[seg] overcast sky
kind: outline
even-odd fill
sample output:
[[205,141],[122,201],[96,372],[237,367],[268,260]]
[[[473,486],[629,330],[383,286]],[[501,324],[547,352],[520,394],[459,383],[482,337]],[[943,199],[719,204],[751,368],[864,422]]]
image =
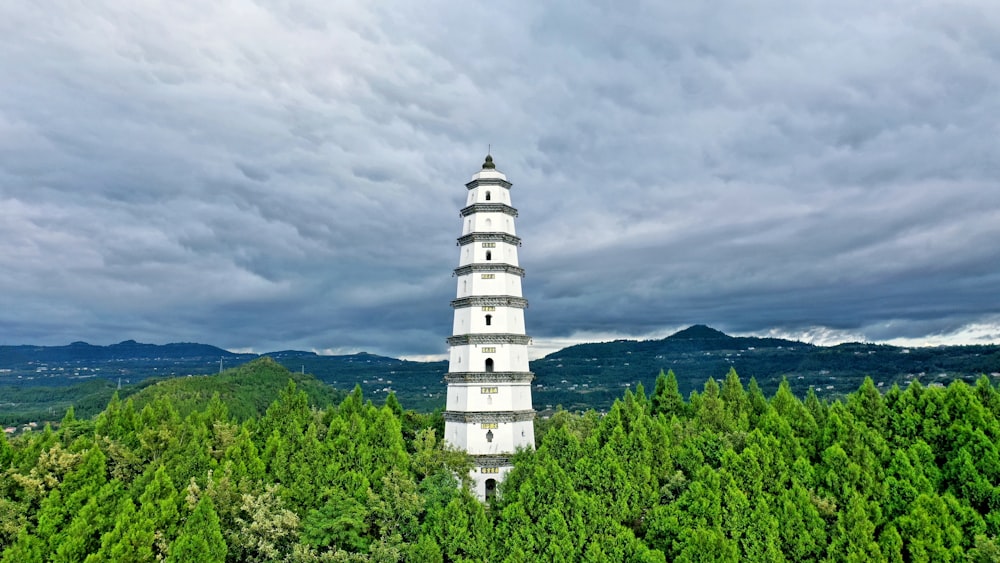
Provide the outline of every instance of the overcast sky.
[[697,322],[734,334],[780,335],[821,343],[855,340],[917,344],[1000,341],[1000,1],[597,1],[442,2],[96,1],[10,0],[0,3],[0,344],[41,344],[196,341],[256,353],[291,348],[333,353],[368,352],[415,358],[444,354],[450,333],[464,188],[491,145],[496,164],[513,183],[529,327],[537,355],[579,340],[661,337]]

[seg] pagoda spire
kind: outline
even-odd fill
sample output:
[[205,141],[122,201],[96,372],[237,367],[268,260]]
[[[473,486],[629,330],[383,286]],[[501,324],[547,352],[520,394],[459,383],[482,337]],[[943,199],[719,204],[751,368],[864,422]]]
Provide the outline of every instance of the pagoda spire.
[[445,441],[469,453],[475,459],[471,475],[476,495],[484,501],[495,496],[498,485],[512,468],[511,459],[517,449],[534,448],[533,410],[530,385],[533,375],[529,370],[527,349],[531,339],[525,334],[524,312],[528,304],[522,295],[521,282],[525,272],[518,264],[518,249],[521,243],[513,225],[518,212],[511,204],[511,184],[495,166],[489,153],[481,169],[467,185],[467,204],[460,212],[463,223],[458,267],[454,271],[457,283],[452,336],[447,340],[450,345],[447,401],[445,413]]

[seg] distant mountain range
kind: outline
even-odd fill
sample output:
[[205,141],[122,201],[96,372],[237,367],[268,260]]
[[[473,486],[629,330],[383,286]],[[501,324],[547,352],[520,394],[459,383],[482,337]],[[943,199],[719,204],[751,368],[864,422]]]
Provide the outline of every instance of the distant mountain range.
[[[747,383],[752,376],[766,392],[773,392],[784,376],[798,394],[812,387],[822,396],[835,396],[855,390],[867,375],[883,388],[916,380],[927,385],[961,379],[972,381],[984,373],[1000,379],[1000,345],[911,348],[859,343],[824,346],[774,338],[734,337],[703,325],[695,325],[663,339],[642,341],[628,340],[574,345],[532,362],[534,403],[539,410],[560,405],[570,409],[606,408],[627,389],[642,383],[650,393],[659,370],[674,370],[683,393],[700,388],[710,376],[721,380],[732,367]],[[35,387],[62,387],[99,379],[132,386],[147,378],[214,374],[222,368],[236,367],[261,356],[256,354],[236,354],[211,345],[192,343],[153,345],[128,340],[111,346],[95,346],[79,341],[66,346],[0,346],[0,386]],[[307,351],[286,350],[265,354],[290,370],[311,373],[324,382],[346,390],[360,384],[367,396],[377,401],[393,390],[405,407],[426,411],[443,408],[447,362],[413,362],[365,353],[324,357]]]
[[256,354],[236,354],[214,346],[195,343],[173,343],[164,345],[144,344],[130,339],[119,343],[106,346],[92,345],[85,342],[74,342],[65,346],[34,346],[30,345],[8,346],[0,346],[0,367],[6,367],[27,364],[145,359],[151,360],[156,359],[218,358],[247,357],[256,357]]

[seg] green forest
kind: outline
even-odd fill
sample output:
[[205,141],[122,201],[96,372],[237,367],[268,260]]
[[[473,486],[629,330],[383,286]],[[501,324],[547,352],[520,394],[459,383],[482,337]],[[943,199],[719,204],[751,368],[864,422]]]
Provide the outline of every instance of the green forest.
[[672,372],[659,374],[651,394],[641,387],[626,391],[605,414],[559,412],[536,423],[537,450],[517,453],[514,468],[491,504],[480,503],[461,485],[471,466],[468,456],[442,446],[442,415],[406,411],[393,394],[377,404],[354,392],[326,392],[264,357],[231,372],[226,387],[213,389],[210,378],[189,378],[153,385],[126,399],[116,394],[99,415],[77,418],[71,408],[61,423],[0,440],[0,559],[3,563],[95,561],[262,562],[367,561],[734,561],[1000,561],[1000,391],[984,376],[972,385],[959,380],[945,387],[894,386],[882,394],[869,378],[855,391],[837,400],[795,396],[786,380],[768,397],[752,378],[745,385],[734,369],[684,397]]

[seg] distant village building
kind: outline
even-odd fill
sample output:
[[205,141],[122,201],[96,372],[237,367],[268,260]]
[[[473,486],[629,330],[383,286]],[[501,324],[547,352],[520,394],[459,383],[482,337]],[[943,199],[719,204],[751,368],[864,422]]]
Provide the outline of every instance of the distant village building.
[[515,235],[514,220],[518,211],[511,206],[510,190],[512,185],[496,167],[488,154],[481,169],[466,186],[468,190],[467,205],[461,211],[463,227],[458,243],[460,250],[459,267],[454,270],[457,281],[457,298],[451,302],[454,312],[452,336],[448,340],[450,352],[445,420],[445,441],[473,455],[475,464],[471,475],[478,498],[485,500],[495,496],[498,484],[512,468],[511,457],[518,448],[534,448],[533,410],[530,385],[533,375],[529,370],[527,349],[530,339],[525,333],[524,311],[529,303],[522,297],[521,281],[525,271],[518,265],[519,238]]

